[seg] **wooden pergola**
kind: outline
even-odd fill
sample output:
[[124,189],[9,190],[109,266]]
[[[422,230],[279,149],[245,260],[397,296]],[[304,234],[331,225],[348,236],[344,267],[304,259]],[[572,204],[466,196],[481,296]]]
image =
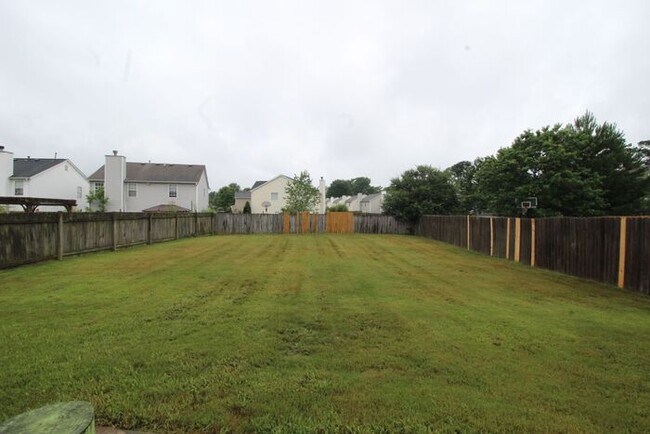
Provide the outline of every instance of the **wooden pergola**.
[[31,197],[14,197],[0,196],[0,205],[21,205],[26,213],[32,213],[40,206],[62,206],[66,208],[67,212],[71,212],[73,207],[77,205],[76,200],[68,199],[37,198]]

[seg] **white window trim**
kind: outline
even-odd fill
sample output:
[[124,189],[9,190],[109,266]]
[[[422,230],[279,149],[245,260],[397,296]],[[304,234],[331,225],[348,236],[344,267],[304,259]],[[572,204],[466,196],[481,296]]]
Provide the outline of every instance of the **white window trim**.
[[[135,183],[128,183],[127,186],[127,197],[131,197],[132,198],[137,197],[137,184]],[[135,194],[131,195],[131,193],[132,192]],[[133,188],[133,189],[131,188],[132,186]]]
[[[177,198],[178,194],[178,191],[177,184],[169,184],[168,189],[168,196],[171,198]],[[173,196],[172,194],[173,192]]]
[[[15,180],[14,183],[14,195],[17,196],[24,196],[24,181],[22,180]],[[18,193],[18,191],[20,188],[20,193]]]

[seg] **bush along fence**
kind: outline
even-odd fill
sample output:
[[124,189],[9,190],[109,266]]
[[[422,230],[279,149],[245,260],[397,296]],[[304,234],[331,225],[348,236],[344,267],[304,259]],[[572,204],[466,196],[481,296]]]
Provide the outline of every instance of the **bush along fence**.
[[452,244],[488,255],[507,259],[525,264],[611,284],[650,295],[650,217],[558,218],[528,219],[497,217],[448,216],[423,216],[415,227],[415,234]]
[[196,236],[223,234],[266,234],[325,233],[411,233],[411,226],[396,221],[393,217],[374,215],[355,215],[349,212],[321,214],[272,215],[193,213],[32,213],[0,214],[0,269],[50,259],[62,259],[66,256],[97,251],[110,250],[143,244],[148,244]]

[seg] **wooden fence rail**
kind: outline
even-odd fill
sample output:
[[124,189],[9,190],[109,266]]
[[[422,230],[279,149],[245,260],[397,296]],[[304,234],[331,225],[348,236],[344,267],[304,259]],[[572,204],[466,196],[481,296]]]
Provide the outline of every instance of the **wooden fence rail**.
[[460,247],[530,265],[612,284],[650,295],[650,218],[638,217],[571,218],[525,219],[496,217],[446,216],[423,216],[414,228],[389,216],[373,215],[354,215],[350,213],[329,213],[325,216],[305,214],[287,215],[244,215],[197,213],[20,213],[0,215],[0,268],[95,251],[116,249],[141,244],[147,244],[201,235],[230,234],[334,233],[415,234],[453,244]]
[[325,216],[309,213],[289,215],[266,214],[262,215],[243,214],[179,213],[18,213],[0,215],[0,269],[50,259],[61,259],[65,256],[104,250],[110,250],[142,244],[149,244],[194,236],[224,234],[261,234],[347,232],[380,233],[408,233],[407,227],[390,216],[354,215],[350,213],[330,213]]
[[562,218],[527,219],[496,217],[448,216],[422,216],[415,228],[415,234],[452,244],[488,255],[504,258],[535,267],[543,268],[616,285],[650,295],[650,218],[644,217]]

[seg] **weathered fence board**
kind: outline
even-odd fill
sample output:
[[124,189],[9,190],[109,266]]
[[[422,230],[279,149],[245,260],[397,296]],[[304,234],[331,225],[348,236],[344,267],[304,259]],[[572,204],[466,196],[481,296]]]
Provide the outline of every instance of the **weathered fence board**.
[[646,294],[650,294],[650,218],[631,218],[627,218],[626,242],[625,255],[626,259],[624,273],[625,279],[624,286],[628,288],[634,289]]
[[375,215],[354,215],[354,233],[387,234],[412,234],[412,225],[398,220],[391,216]]
[[466,228],[467,216],[422,216],[416,226],[415,231],[416,235],[431,238],[465,248],[467,247],[467,232]]
[[[470,249],[489,255],[491,241],[493,255],[530,265],[611,284],[650,294],[650,217],[559,218],[533,219],[505,218],[483,218],[460,216],[423,216],[416,227],[416,234],[466,248],[468,237]],[[621,242],[621,222],[624,218],[626,222],[625,240]],[[620,259],[620,252],[624,253],[624,258]]]

